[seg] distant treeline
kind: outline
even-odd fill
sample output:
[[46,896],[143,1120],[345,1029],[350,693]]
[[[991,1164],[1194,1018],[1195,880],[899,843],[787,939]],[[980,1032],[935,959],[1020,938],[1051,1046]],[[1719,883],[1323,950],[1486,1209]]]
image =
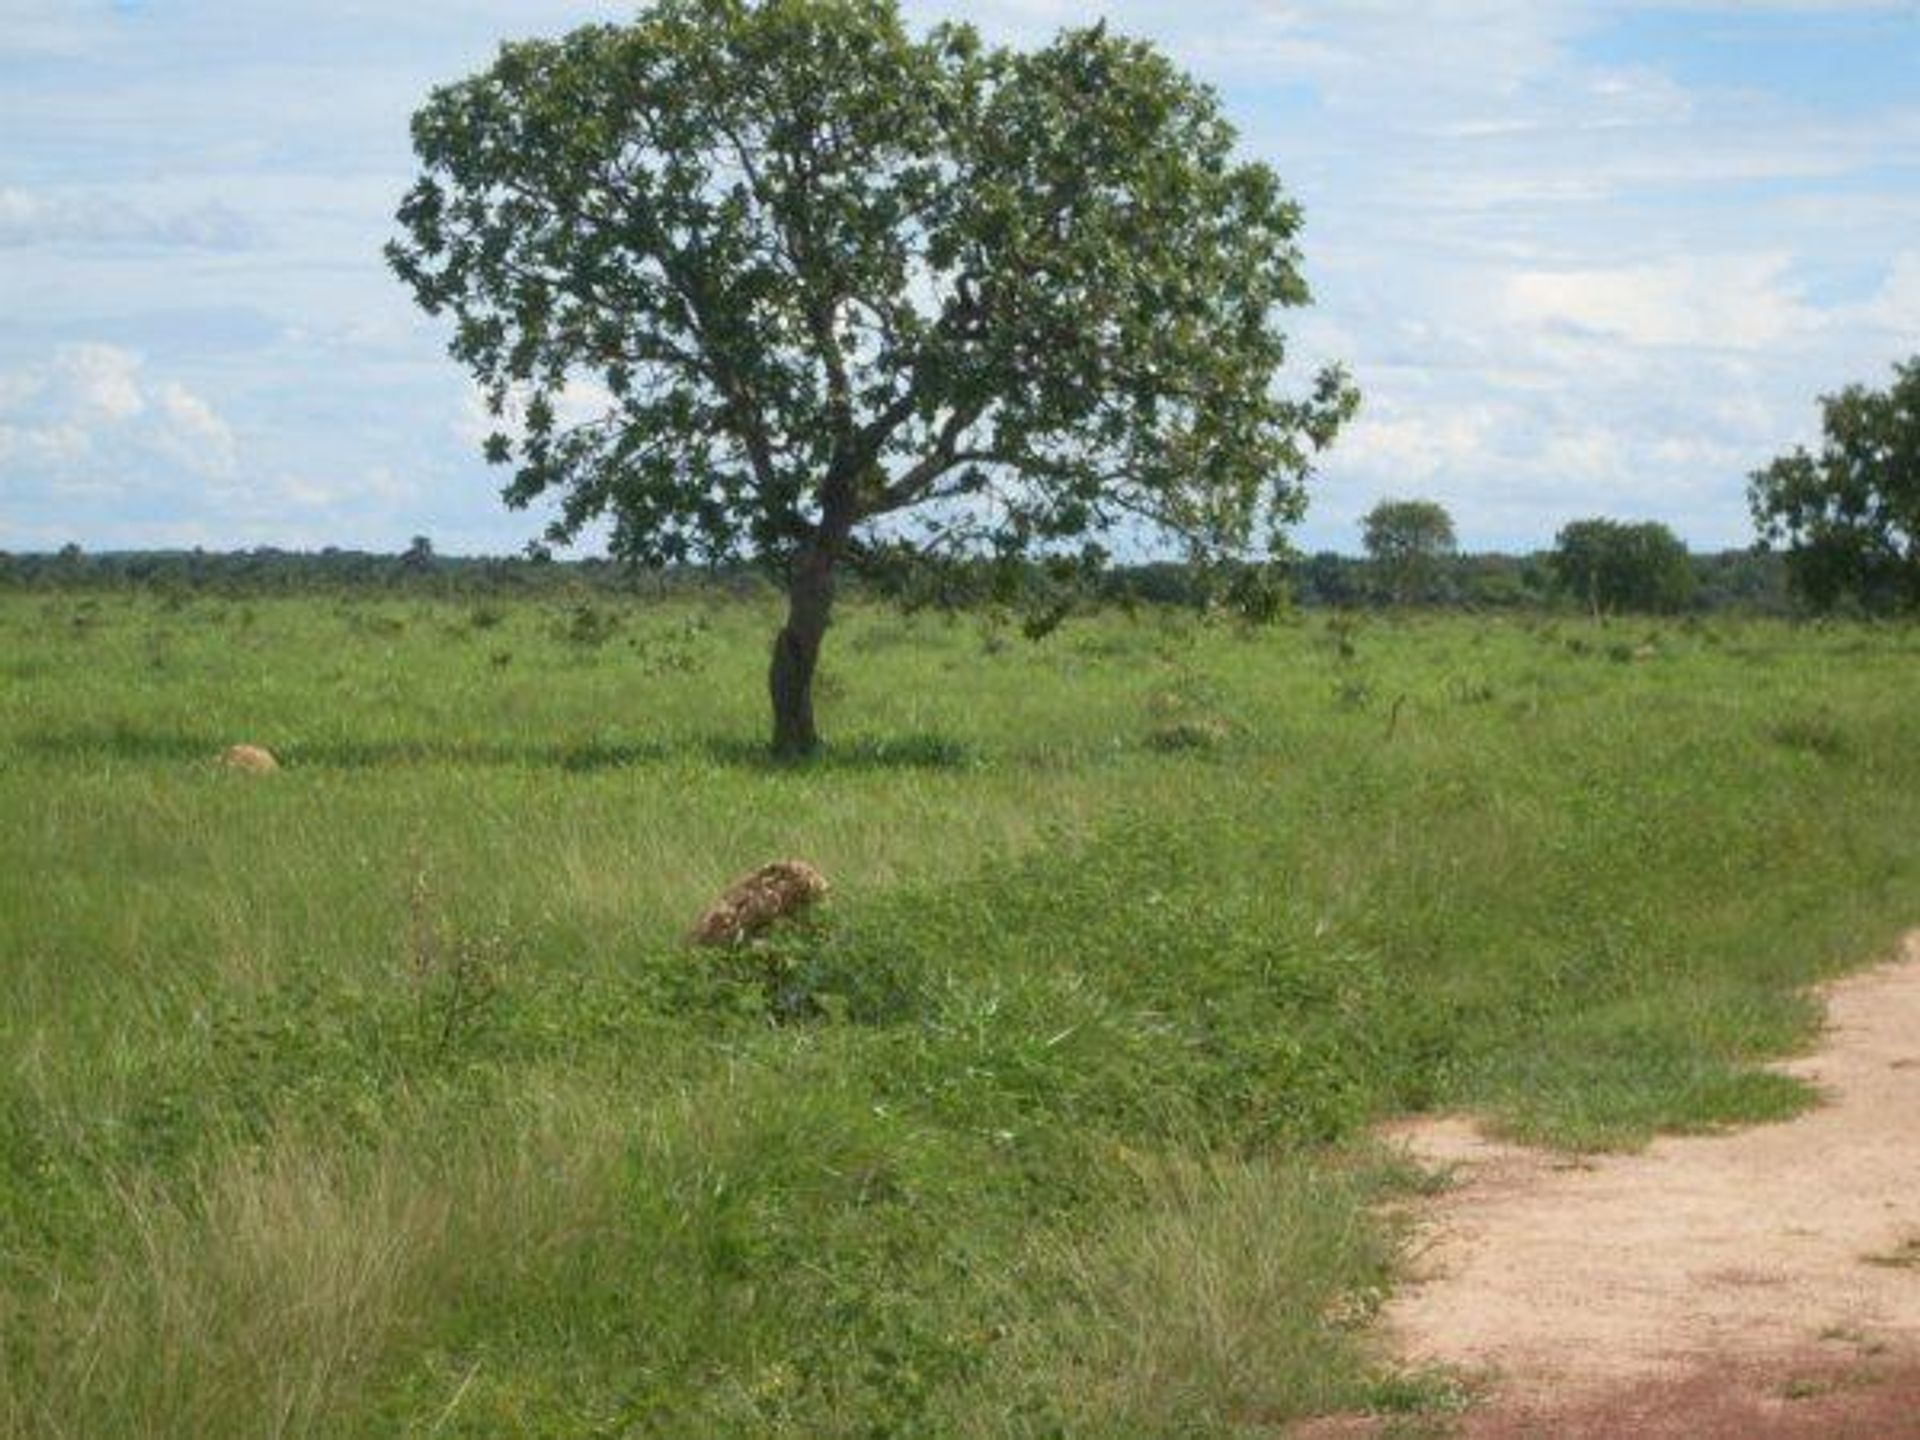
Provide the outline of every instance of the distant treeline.
[[607,559],[560,560],[542,556],[472,557],[441,555],[420,538],[407,550],[397,554],[328,547],[314,552],[267,547],[225,552],[200,549],[85,552],[72,544],[55,553],[0,553],[0,589],[146,589],[162,592],[258,595],[382,591],[456,596],[569,594],[584,590],[657,594],[716,589],[750,591],[765,583],[753,569],[690,567],[670,572],[641,570]]
[[[1567,583],[1553,551],[1523,554],[1483,553],[1441,557],[1432,561],[1433,573],[1420,598],[1419,604],[1451,610],[1590,609],[1590,597]],[[1789,614],[1793,609],[1782,555],[1751,550],[1731,550],[1688,555],[1693,582],[1679,608],[1690,611],[1738,610],[1763,614]],[[1330,552],[1300,557],[1285,568],[1293,602],[1307,608],[1385,607],[1394,604],[1395,584],[1379,561]],[[1149,564],[1110,571],[1110,583],[1116,591],[1152,601],[1185,602],[1196,600],[1194,571],[1182,564]]]
[[[568,595],[586,591],[647,596],[774,593],[760,571],[748,566],[641,569],[607,559],[566,560],[540,557],[463,557],[438,554],[421,539],[399,555],[333,548],[310,552],[263,548],[242,551],[170,550],[87,553],[72,545],[56,553],[0,553],[0,590],[139,589],[162,593],[247,595],[380,591],[456,597]],[[1591,603],[1564,583],[1551,551],[1526,554],[1467,554],[1442,559],[1419,599],[1424,607],[1480,610],[1587,609]],[[1694,579],[1684,609],[1784,614],[1793,611],[1782,557],[1772,553],[1734,550],[1688,556]],[[1126,605],[1204,606],[1233,603],[1240,590],[1232,573],[1171,561],[1109,566],[1084,583],[1099,600]],[[1326,552],[1296,558],[1276,569],[1291,602],[1306,608],[1386,607],[1393,602],[1394,587],[1375,560]],[[938,593],[967,599],[1003,586],[936,586]]]

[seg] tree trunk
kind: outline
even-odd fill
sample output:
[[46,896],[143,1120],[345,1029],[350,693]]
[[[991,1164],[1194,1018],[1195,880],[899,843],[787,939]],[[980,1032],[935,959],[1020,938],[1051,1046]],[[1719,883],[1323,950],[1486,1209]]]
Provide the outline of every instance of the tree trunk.
[[806,545],[795,558],[789,584],[789,611],[787,621],[774,643],[769,679],[774,724],[772,745],[775,756],[788,760],[812,755],[820,746],[813,713],[812,686],[821,646],[832,613],[836,546],[824,536]]

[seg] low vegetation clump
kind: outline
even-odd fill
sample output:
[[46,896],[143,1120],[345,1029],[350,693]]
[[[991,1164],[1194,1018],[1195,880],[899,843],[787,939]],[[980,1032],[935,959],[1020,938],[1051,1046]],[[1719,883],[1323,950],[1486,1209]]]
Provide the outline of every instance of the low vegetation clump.
[[[1394,1281],[1396,1235],[1375,1202],[1422,1182],[1368,1143],[1372,1122],[1400,1112],[1471,1107],[1516,1135],[1583,1148],[1793,1114],[1810,1096],[1760,1063],[1807,1042],[1817,1018],[1804,986],[1881,951],[1920,914],[1919,635],[1890,627],[1349,617],[1259,629],[1146,607],[1007,645],[969,619],[849,612],[851,667],[820,695],[837,742],[805,767],[767,760],[759,712],[769,601],[592,599],[602,643],[582,643],[572,600],[462,601],[155,599],[64,594],[0,598],[0,958],[11,987],[0,1042],[0,1435],[1254,1435],[1327,1408],[1436,1409],[1458,1399],[1447,1378],[1387,1371],[1368,1348],[1368,1322]],[[719,953],[688,947],[687,926],[730,881],[773,855],[803,855],[834,883],[833,903]],[[272,785],[237,785],[206,762],[241,733],[287,762]],[[1155,727],[1214,725],[1221,743],[1166,745]]]

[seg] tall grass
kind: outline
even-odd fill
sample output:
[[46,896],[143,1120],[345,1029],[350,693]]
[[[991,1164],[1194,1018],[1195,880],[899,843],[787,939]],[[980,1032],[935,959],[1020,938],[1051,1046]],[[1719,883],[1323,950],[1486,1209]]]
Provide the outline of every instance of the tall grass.
[[[1573,1146],[1635,1145],[1657,1130],[1773,1120],[1810,1098],[1760,1063],[1806,1042],[1818,1020],[1807,984],[1882,953],[1919,916],[1920,642],[1911,631],[1857,627],[1318,620],[1257,632],[1171,615],[1077,621],[1043,644],[1007,643],[988,624],[854,610],[830,643],[823,763],[783,770],[760,757],[765,615],[752,605],[375,602],[10,597],[0,608],[0,1130],[0,1435],[1255,1434],[1323,1408],[1447,1402],[1446,1388],[1381,1371],[1365,1323],[1391,1279],[1394,1236],[1372,1203],[1410,1180],[1368,1147],[1368,1125],[1400,1110],[1473,1108],[1520,1135]],[[821,864],[837,889],[819,924],[727,959],[687,950],[685,929],[730,875],[789,853]],[[262,781],[211,763],[234,740],[273,746],[285,769]]]
[[[1354,1402],[1350,1336],[1373,1312],[1385,1291],[1390,1245],[1362,1207],[1374,1190],[1356,1179],[1279,1156],[1169,1154],[1124,1156],[1137,1191],[1129,1205],[1103,1217],[1098,1227],[1046,1232],[1032,1244],[1026,1284],[1052,1302],[1025,1303],[1026,1327],[1008,1337],[1007,1353],[997,1358],[990,1393],[1030,1399],[1035,1411],[1052,1411],[1073,1433],[1140,1437],[1263,1431],[1298,1414]],[[955,1426],[971,1434],[1006,1433],[1005,1407]]]

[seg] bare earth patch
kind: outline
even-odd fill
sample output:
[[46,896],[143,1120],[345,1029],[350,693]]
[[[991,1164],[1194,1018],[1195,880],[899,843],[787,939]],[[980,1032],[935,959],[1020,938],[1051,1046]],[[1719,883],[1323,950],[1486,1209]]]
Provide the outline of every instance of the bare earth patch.
[[[1386,1335],[1408,1362],[1455,1367],[1484,1379],[1482,1398],[1458,1426],[1464,1436],[1920,1437],[1920,933],[1897,960],[1828,988],[1828,1031],[1818,1052],[1781,1067],[1820,1086],[1829,1103],[1791,1122],[1721,1135],[1659,1139],[1641,1154],[1572,1157],[1489,1141],[1462,1119],[1418,1120],[1390,1132],[1421,1162],[1453,1169],[1457,1184],[1424,1207],[1415,1234],[1415,1280],[1387,1307]],[[1305,1433],[1367,1433],[1337,1420]]]

